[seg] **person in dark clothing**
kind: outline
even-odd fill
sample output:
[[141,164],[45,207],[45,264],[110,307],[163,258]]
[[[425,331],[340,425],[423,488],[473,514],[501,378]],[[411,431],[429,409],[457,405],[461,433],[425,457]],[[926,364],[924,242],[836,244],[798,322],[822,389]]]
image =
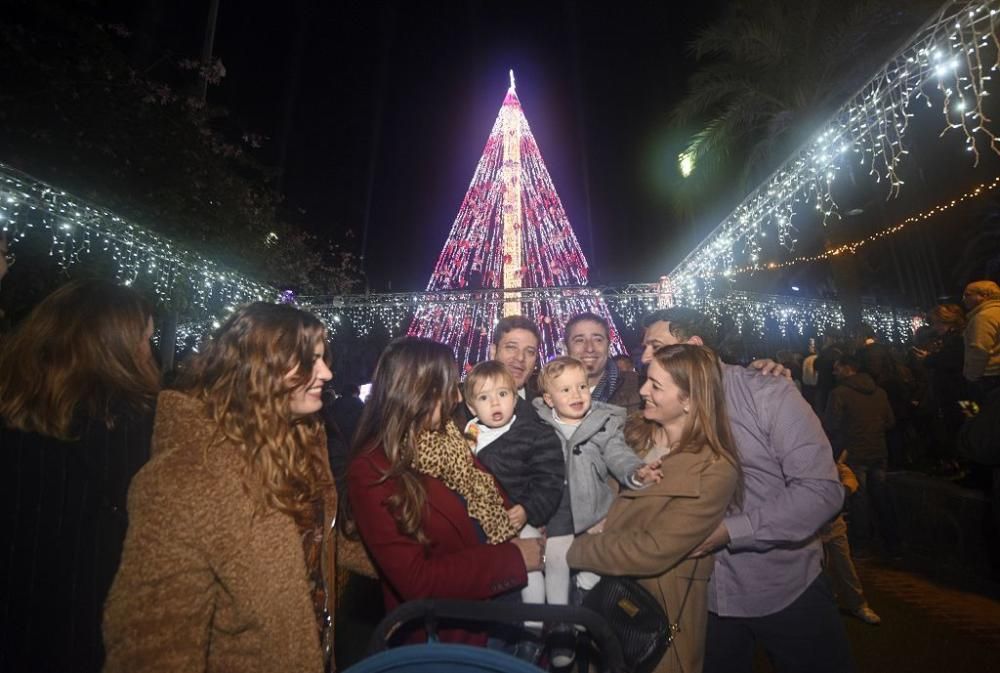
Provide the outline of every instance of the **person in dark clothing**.
[[333,477],[338,490],[346,486],[346,473],[350,452],[350,444],[341,431],[333,413],[334,392],[327,386],[322,393],[323,405],[321,413],[325,428],[328,459]]
[[914,355],[921,359],[930,376],[930,405],[936,427],[934,444],[940,466],[946,473],[960,473],[956,458],[955,438],[965,419],[959,401],[969,399],[967,385],[963,373],[965,316],[962,308],[956,304],[941,304],[933,308],[928,317],[935,337],[927,349],[914,349]]
[[[335,660],[340,667],[348,667],[366,657],[370,637],[385,614],[379,580],[344,568],[338,570],[338,598],[334,616],[337,636],[335,640]],[[337,492],[342,494],[347,492],[347,470],[351,453],[351,441],[364,405],[360,398],[360,390],[355,384],[340,385],[340,396],[336,398],[332,385],[324,388],[322,415],[325,424],[328,457]]]
[[814,363],[815,374],[817,379],[813,406],[817,414],[821,416],[826,408],[828,399],[830,394],[837,384],[836,378],[834,374],[834,366],[838,358],[849,351],[847,344],[839,341],[835,334],[824,337],[824,345],[820,350]]
[[566,325],[564,339],[569,355],[582,362],[587,371],[592,399],[623,407],[629,412],[637,411],[641,403],[638,374],[633,371],[622,372],[610,357],[610,327],[605,319],[593,313],[580,313],[571,317]]
[[860,364],[856,358],[841,354],[833,368],[840,384],[830,394],[823,420],[836,454],[847,451],[845,462],[858,478],[859,488],[850,498],[849,506],[852,522],[850,530],[854,535],[852,545],[862,550],[869,536],[871,518],[870,513],[874,512],[887,552],[894,557],[901,552],[894,512],[886,485],[886,468],[888,453],[885,434],[896,422],[886,392],[876,384],[869,374],[859,372]]
[[360,388],[356,385],[351,383],[342,386],[338,397],[332,402],[332,412],[334,420],[345,440],[350,444],[352,441],[365,404],[360,398]]
[[[960,452],[963,457],[980,464],[995,467],[1000,467],[1000,389],[989,395],[976,413],[966,420],[959,432],[958,439]],[[1000,495],[999,491],[994,495]]]
[[[502,362],[491,360],[477,364],[466,378],[463,389],[466,406],[474,416],[465,427],[465,433],[473,451],[482,464],[493,474],[515,505],[507,512],[520,538],[543,538],[542,530],[559,507],[565,479],[565,466],[561,441],[555,431],[540,418],[530,403],[516,395],[516,381]],[[528,622],[526,632],[501,630],[493,635],[500,640],[517,642],[512,653],[532,663],[538,659],[541,649],[541,623]],[[519,594],[506,598],[532,604],[546,603],[545,582],[542,571],[528,572],[528,584]]]
[[[476,414],[465,427],[467,435],[474,429],[475,441],[474,452],[482,464],[495,476],[510,498],[523,510],[514,526],[519,527],[525,523],[536,528],[544,526],[559,505],[565,474],[565,468],[561,441],[555,431],[539,417],[530,403],[517,396],[514,381],[503,364],[492,360],[478,364],[470,373],[464,385],[464,399],[470,411]],[[497,409],[492,415],[497,418],[484,418],[490,400],[477,399],[501,384],[506,385],[502,390],[512,393],[508,402],[510,414]]]
[[[6,231],[0,230],[0,285],[14,262],[14,256],[10,251]],[[4,310],[0,307],[0,338],[8,330],[7,321]]]
[[860,367],[859,371],[869,374],[876,384],[885,391],[894,414],[895,422],[886,437],[888,456],[887,465],[897,469],[914,462],[905,437],[914,435],[909,429],[911,422],[915,384],[912,371],[895,358],[890,347],[879,341],[873,330],[869,328],[865,337],[863,346],[855,353]]
[[9,252],[9,245],[5,231],[0,231],[0,283],[13,263],[14,256]]
[[[346,472],[353,437],[364,406],[360,398],[360,388],[354,384],[344,384],[339,391],[340,395],[334,399],[330,400],[325,389],[322,415],[326,429],[328,454],[330,465],[337,487],[341,489],[345,487]],[[328,394],[332,397],[332,391]]]
[[504,364],[514,379],[518,390],[518,395],[530,401],[538,394],[535,377],[539,356],[539,349],[541,342],[541,334],[537,326],[529,318],[519,315],[511,315],[501,319],[493,329],[492,340],[489,350],[489,359],[498,361]]
[[878,385],[885,388],[886,382],[897,376],[897,368],[890,347],[879,341],[873,331],[868,329],[865,335],[864,344],[856,353],[859,366],[859,371],[869,374]]
[[622,354],[614,357],[613,360],[615,364],[618,368],[620,373],[636,372],[636,371],[634,362],[630,356]]
[[4,342],[0,354],[0,440],[5,460],[0,486],[0,671],[61,671],[95,673],[103,667],[104,655],[100,628],[102,608],[119,564],[127,526],[126,497],[131,479],[148,459],[159,376],[149,342],[153,330],[151,305],[133,290],[104,281],[73,281],[43,300]]
[[992,472],[991,504],[992,516],[992,525],[987,527],[987,541],[995,580],[1000,578],[1000,388],[987,396],[977,414],[968,419],[960,430],[958,438],[958,449],[961,457]]

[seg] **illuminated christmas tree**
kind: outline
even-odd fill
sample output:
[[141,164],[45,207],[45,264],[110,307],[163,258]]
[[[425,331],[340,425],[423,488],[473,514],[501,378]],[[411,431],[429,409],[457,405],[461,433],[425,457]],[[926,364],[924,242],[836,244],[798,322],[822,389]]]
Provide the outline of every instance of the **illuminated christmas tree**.
[[580,288],[588,283],[588,266],[521,107],[511,71],[510,86],[473,177],[427,287],[427,292],[462,291],[446,301],[424,305],[417,311],[407,334],[429,338],[451,345],[463,365],[486,359],[494,325],[505,315],[523,314],[535,321],[542,333],[542,361],[555,357],[567,318],[585,310],[602,316],[609,322],[612,354],[625,352],[616,326],[602,298],[592,290]]

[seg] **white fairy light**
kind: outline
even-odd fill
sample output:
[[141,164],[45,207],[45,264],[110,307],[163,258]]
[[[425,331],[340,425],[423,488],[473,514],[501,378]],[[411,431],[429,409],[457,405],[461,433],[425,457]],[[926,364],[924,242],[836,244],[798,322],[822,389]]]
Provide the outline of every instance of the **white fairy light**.
[[[681,299],[675,285],[669,281],[610,287],[540,288],[520,288],[518,292],[525,314],[538,322],[541,330],[553,326],[540,317],[542,303],[554,313],[556,323],[587,307],[589,301],[600,297],[620,324],[636,330],[645,315],[675,303],[693,307],[705,313],[717,323],[728,322],[736,332],[761,337],[771,328],[777,328],[782,335],[824,334],[830,330],[844,328],[845,320],[841,306],[836,302],[738,292],[720,296],[700,297],[692,301],[690,293]],[[503,289],[469,291],[386,293],[352,295],[299,297],[300,306],[316,314],[327,326],[333,338],[348,333],[364,337],[379,329],[391,337],[405,334],[410,318],[417,312],[443,306],[472,305],[481,308],[483,318],[472,332],[487,340],[502,313],[504,302]],[[923,324],[923,317],[910,310],[866,304],[862,310],[863,318],[885,341],[906,342],[916,327]],[[468,330],[469,326],[457,324],[441,328],[446,332],[450,330]],[[192,334],[200,328],[191,327]],[[201,327],[202,334],[210,330]]]
[[277,298],[276,290],[235,273],[221,269],[216,263],[193,251],[184,249],[168,239],[127,221],[111,212],[75,197],[0,163],[0,217],[4,222],[2,229],[9,234],[14,243],[33,237],[49,236],[50,254],[64,268],[74,265],[85,255],[96,253],[106,254],[112,261],[116,281],[132,287],[142,278],[142,285],[150,288],[158,301],[169,305],[178,292],[182,292],[193,313],[213,314],[224,306]]
[[886,182],[890,197],[897,196],[904,183],[897,173],[908,152],[904,142],[918,100],[922,98],[929,109],[934,98],[940,102],[946,125],[942,135],[952,130],[962,131],[966,151],[973,153],[975,165],[984,146],[1000,155],[1000,143],[983,115],[983,103],[1000,48],[1000,27],[994,19],[1000,0],[948,4],[864,86],[858,94],[846,103],[820,131],[752,193],[696,248],[670,274],[682,297],[687,293],[704,294],[706,280],[729,271],[741,257],[756,264],[760,257],[761,239],[774,230],[785,249],[793,249],[795,227],[812,212],[822,213],[823,226],[831,226],[841,219],[831,190],[847,157],[854,157],[878,183]]

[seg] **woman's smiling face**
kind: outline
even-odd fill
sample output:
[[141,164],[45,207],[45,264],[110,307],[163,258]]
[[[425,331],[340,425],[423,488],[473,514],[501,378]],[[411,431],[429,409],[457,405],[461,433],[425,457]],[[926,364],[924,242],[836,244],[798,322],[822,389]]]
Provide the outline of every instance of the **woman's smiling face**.
[[[293,416],[299,418],[318,412],[322,407],[322,390],[325,383],[332,379],[332,373],[324,361],[325,345],[321,340],[315,347],[312,372],[308,381],[291,392],[290,409]],[[286,378],[293,381],[298,372],[297,368],[289,372]]]
[[645,402],[643,410],[643,415],[646,419],[657,423],[664,427],[675,424],[687,414],[688,398],[684,392],[674,381],[672,377],[654,358],[649,365],[647,373],[647,379],[640,390],[641,395]]

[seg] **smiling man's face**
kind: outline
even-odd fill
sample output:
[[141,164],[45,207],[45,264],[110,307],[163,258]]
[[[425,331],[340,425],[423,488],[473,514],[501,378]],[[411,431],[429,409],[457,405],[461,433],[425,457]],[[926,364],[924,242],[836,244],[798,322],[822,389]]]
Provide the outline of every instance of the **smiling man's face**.
[[597,385],[604,372],[609,355],[610,344],[605,326],[598,322],[591,320],[581,320],[571,326],[566,336],[568,354],[582,362],[587,372],[588,380],[591,386]]
[[514,328],[502,335],[497,346],[490,346],[490,358],[503,363],[514,379],[518,390],[523,387],[537,365],[539,343],[537,338],[531,331],[520,328]]

